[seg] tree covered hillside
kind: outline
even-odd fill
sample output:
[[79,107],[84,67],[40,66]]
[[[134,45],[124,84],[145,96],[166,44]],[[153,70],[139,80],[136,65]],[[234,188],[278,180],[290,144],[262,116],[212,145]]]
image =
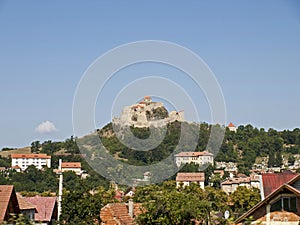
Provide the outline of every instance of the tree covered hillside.
[[[236,133],[226,128],[224,138],[221,146],[219,152],[215,151],[219,149],[214,148],[214,141],[208,145],[208,141],[213,126],[206,123],[198,124],[189,124],[191,133],[184,134],[187,136],[193,136],[192,132],[198,132],[199,137],[196,147],[190,145],[191,142],[187,141],[181,151],[189,151],[195,149],[195,151],[202,151],[207,150],[215,154],[215,161],[237,162],[239,170],[244,173],[248,173],[255,161],[257,157],[269,157],[269,167],[282,165],[282,154],[289,155],[289,159],[292,163],[295,155],[300,153],[300,129],[277,131],[273,129],[266,130],[256,128],[249,124],[245,126],[243,125],[239,126]],[[111,154],[116,156],[120,161],[122,159],[128,163],[136,165],[144,165],[159,161],[170,155],[178,144],[180,133],[181,122],[174,122],[168,125],[166,135],[161,144],[151,151],[137,151],[129,148],[122,144],[114,133],[111,122],[102,129],[98,131],[103,144],[108,149]],[[137,128],[131,127],[132,134],[141,139],[149,138],[150,132],[149,128]],[[155,128],[158,133],[160,128]],[[219,127],[221,132],[222,127]]]

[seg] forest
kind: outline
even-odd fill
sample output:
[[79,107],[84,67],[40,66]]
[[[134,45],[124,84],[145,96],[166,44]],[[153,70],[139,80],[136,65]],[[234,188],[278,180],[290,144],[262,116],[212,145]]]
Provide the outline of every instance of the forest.
[[[35,141],[31,143],[31,152],[36,153],[46,153],[52,156],[52,168],[45,168],[39,171],[32,165],[26,171],[19,173],[13,170],[2,171],[0,177],[0,184],[13,184],[16,191],[28,196],[38,194],[46,196],[57,194],[58,186],[58,175],[53,172],[53,168],[57,168],[60,157],[65,161],[74,161],[82,163],[82,167],[89,175],[86,179],[82,179],[73,172],[64,172],[63,211],[60,224],[96,224],[100,222],[99,213],[100,209],[107,203],[117,201],[114,197],[115,191],[111,186],[109,181],[93,170],[86,160],[80,153],[77,143],[78,139],[72,136],[64,141],[58,142],[46,141],[42,143]],[[221,178],[216,179],[211,176],[215,165],[210,165],[204,170],[206,177],[206,186],[205,191],[193,185],[188,188],[175,189],[175,175],[160,184],[154,184],[142,187],[137,187],[133,201],[142,203],[147,212],[137,218],[140,224],[190,224],[189,222],[195,220],[202,221],[203,223],[216,221],[220,224],[228,224],[220,217],[214,217],[219,213],[224,213],[224,210],[230,210],[232,221],[260,201],[259,190],[240,188],[229,196],[220,189]],[[239,172],[248,174],[257,157],[269,157],[268,166],[280,166],[282,162],[282,155],[286,155],[291,162],[295,161],[295,155],[300,154],[300,129],[277,131],[273,129],[264,130],[256,128],[249,124],[239,126],[236,133],[226,128],[218,125],[210,125],[206,123],[200,124],[189,124],[191,132],[198,132],[199,137],[195,151],[208,150],[215,154],[215,161],[237,162]],[[142,152],[130,149],[120,142],[114,133],[111,123],[94,132],[100,137],[103,144],[112,156],[118,154],[119,160],[135,165],[145,165],[157,162],[168,156],[174,149],[178,143],[182,123],[174,122],[167,126],[166,135],[161,144],[151,151]],[[220,130],[225,129],[224,137],[220,150],[216,153],[213,142],[208,145],[209,137],[213,126]],[[150,136],[150,130],[146,128],[138,128],[130,127],[131,132],[138,138],[145,139]],[[199,171],[199,166],[191,164],[185,166],[180,170],[187,172]],[[0,167],[10,167],[10,158],[0,157]],[[183,150],[190,150],[189,140],[185,142]],[[119,185],[120,189],[125,191],[130,187]],[[10,148],[5,148],[1,151],[10,151]],[[194,136],[189,132],[186,136]],[[122,201],[127,202],[125,197]]]

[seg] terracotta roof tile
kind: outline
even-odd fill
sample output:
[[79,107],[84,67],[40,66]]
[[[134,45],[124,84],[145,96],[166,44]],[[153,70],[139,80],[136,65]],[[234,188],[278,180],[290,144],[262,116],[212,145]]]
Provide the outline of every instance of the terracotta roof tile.
[[[126,203],[110,203],[105,206],[101,209],[100,216],[103,224],[108,225],[133,225],[135,224],[134,220],[135,219],[130,216],[128,211],[128,207]],[[142,213],[141,207],[141,203],[135,203],[134,206],[134,213],[133,211],[134,217],[135,217]]]
[[21,169],[20,166],[16,165],[11,168],[13,169]]
[[35,215],[35,221],[50,221],[56,209],[56,197],[46,197],[37,196],[33,197],[24,197],[25,200],[33,205],[35,205],[38,212]]
[[[8,213],[14,213],[12,212],[19,213],[19,209],[17,200],[14,189],[13,185],[0,185],[0,223],[2,223],[8,215]],[[12,202],[13,204],[13,211],[11,211],[7,212],[9,202]]]
[[81,163],[79,162],[62,162],[61,167],[64,168],[81,168]]
[[230,178],[221,183],[223,185],[239,184],[244,183],[250,183],[251,179],[250,181],[250,177],[242,177],[238,178]]
[[35,210],[37,213],[36,206],[32,204],[31,203],[26,201],[20,194],[17,194],[17,197],[19,205],[20,210],[24,210],[35,209]]
[[176,177],[176,181],[180,182],[187,181],[204,181],[205,179],[205,174],[201,172],[195,172],[191,173],[178,173]]
[[48,159],[52,157],[50,156],[49,156],[46,154],[11,154],[11,158],[44,158]]
[[191,157],[206,156],[213,156],[213,154],[206,151],[202,151],[204,152],[180,152],[180,153],[175,155],[175,157]]
[[228,125],[228,127],[235,127],[235,126],[231,121]]

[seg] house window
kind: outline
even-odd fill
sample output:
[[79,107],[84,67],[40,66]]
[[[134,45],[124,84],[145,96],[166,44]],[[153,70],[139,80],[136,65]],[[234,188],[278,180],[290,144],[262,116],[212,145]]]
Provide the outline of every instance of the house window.
[[270,210],[271,212],[278,211],[283,211],[281,210],[292,212],[297,212],[296,203],[296,197],[283,197],[281,198],[271,205],[271,209]]

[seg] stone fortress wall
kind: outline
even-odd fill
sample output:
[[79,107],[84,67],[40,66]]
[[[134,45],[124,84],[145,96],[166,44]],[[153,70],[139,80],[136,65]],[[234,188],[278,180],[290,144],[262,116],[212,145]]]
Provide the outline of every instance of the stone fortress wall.
[[[121,114],[120,118],[114,118],[113,123],[117,125],[128,126],[132,126],[140,128],[153,126],[154,127],[160,127],[164,126],[168,123],[174,122],[176,120],[181,122],[185,121],[184,118],[184,111],[177,112],[172,110],[169,114],[164,106],[163,102],[152,102],[151,96],[145,96],[143,101],[133,105],[124,107]],[[160,110],[166,113],[163,119],[158,119],[154,117],[148,116],[156,110]]]

